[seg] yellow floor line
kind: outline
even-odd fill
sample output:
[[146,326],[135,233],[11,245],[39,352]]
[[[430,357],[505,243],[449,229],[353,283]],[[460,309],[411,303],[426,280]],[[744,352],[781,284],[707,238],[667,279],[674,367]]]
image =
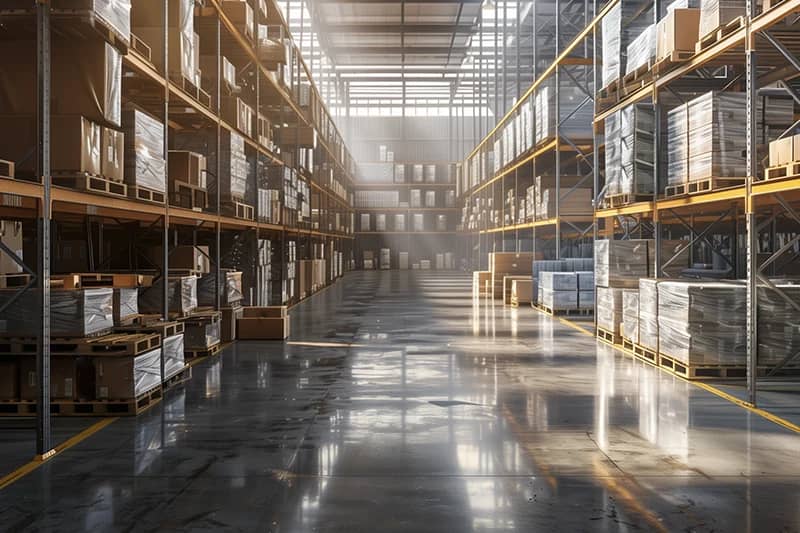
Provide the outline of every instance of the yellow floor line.
[[[756,407],[749,403],[706,383],[686,379],[681,376],[667,372],[670,375],[713,394],[778,425],[797,433],[800,433],[800,426],[771,413],[763,409]],[[663,368],[637,356],[632,352],[620,346],[606,342],[606,344],[627,355],[631,355],[638,360],[648,364],[653,367],[666,372]],[[558,317],[554,317],[564,324],[588,335],[597,338],[594,332],[568,320]]]
[[68,449],[78,444],[107,426],[116,421],[119,417],[112,417],[101,420],[60,444],[41,458],[36,458],[0,479],[0,491],[38,468],[43,464]]

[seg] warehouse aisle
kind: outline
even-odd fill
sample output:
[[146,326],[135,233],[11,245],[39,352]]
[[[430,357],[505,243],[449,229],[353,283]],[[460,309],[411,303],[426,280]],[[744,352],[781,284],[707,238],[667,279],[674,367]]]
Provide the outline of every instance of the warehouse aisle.
[[572,327],[530,309],[514,310],[471,301],[470,278],[464,275],[404,271],[356,273],[293,310],[292,339],[290,343],[240,342],[218,358],[196,365],[192,381],[139,419],[121,419],[0,493],[1,530],[150,531],[160,530],[259,531],[676,531],[797,530],[800,525],[800,437],[700,389],[618,353]]

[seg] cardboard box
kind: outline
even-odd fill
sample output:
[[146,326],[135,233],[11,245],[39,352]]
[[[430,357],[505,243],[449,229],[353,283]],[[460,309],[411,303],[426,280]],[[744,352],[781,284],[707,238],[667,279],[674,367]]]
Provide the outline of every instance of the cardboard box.
[[669,56],[674,52],[685,51],[694,52],[698,38],[700,15],[700,9],[674,9],[658,22],[657,29],[657,40],[656,59],[660,60]]
[[204,155],[189,151],[181,151],[169,150],[168,171],[170,181],[176,180],[200,187],[206,188],[206,158]]
[[86,173],[96,175],[102,174],[101,155],[101,146],[102,128],[84,117],[77,115],[60,115],[52,117],[51,126],[52,145],[51,150],[51,163],[53,170],[63,172]]
[[[23,253],[23,230],[22,223],[17,221],[4,220],[0,222],[0,241],[8,248],[13,251],[18,258],[22,260],[24,256]],[[0,274],[17,274],[23,272],[23,268],[6,253],[0,253]]]
[[317,148],[317,131],[312,127],[305,127],[299,126],[297,127],[284,127],[276,129],[275,134],[276,143],[282,147],[289,148],[294,148],[295,146],[299,148]]
[[[74,400],[76,384],[76,358],[69,356],[64,357],[51,357],[51,381],[51,400]],[[21,400],[32,401],[37,400],[38,381],[35,356],[19,357],[19,394]]]
[[118,356],[98,357],[94,358],[96,399],[122,400],[133,399],[161,385],[161,347],[135,357],[129,356]]
[[19,373],[18,362],[13,358],[7,357],[0,361],[0,400],[19,400]]
[[252,40],[254,33],[254,15],[253,10],[249,4],[244,0],[224,0],[221,5],[223,13],[227,16],[237,29],[241,33]]
[[124,178],[124,133],[107,127],[103,127],[101,137],[101,172],[102,176],[109,180],[117,182],[122,182]]
[[522,280],[524,279],[514,279],[512,282],[512,289],[511,287],[512,299],[518,304],[528,304],[532,302],[533,284],[532,279]]
[[800,159],[800,135],[794,135],[796,136],[786,137],[772,141],[769,145],[769,166],[778,166],[791,163]]
[[290,333],[290,319],[287,313],[287,307],[283,306],[276,306],[272,307],[247,307],[243,308],[243,316],[237,320],[237,337],[241,340],[282,340],[288,337]]
[[237,320],[243,317],[243,307],[221,307],[221,338],[222,342],[231,342],[237,338]]

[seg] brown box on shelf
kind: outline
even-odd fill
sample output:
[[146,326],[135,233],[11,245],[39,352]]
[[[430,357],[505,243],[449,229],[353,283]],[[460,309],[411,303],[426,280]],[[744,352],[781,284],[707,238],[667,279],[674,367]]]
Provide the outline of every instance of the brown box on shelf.
[[273,307],[244,307],[242,313],[242,317],[237,320],[237,337],[241,340],[281,340],[287,338],[290,333],[290,318],[287,313],[287,308],[284,306],[277,306]]
[[230,20],[234,25],[238,31],[247,37],[252,39],[254,35],[254,13],[252,7],[244,0],[223,0],[221,7],[223,12]]
[[[51,357],[50,364],[51,400],[75,400],[76,376],[76,358],[69,356],[64,357]],[[19,357],[19,393],[20,399],[30,401],[37,399],[38,379],[36,365],[36,359],[34,355]]]
[[55,172],[84,173],[95,175],[101,175],[102,171],[101,164],[102,128],[86,118],[78,115],[60,115],[52,117],[51,123],[51,166]]
[[221,338],[222,342],[231,342],[237,338],[237,320],[243,316],[243,307],[221,307]]
[[700,9],[673,9],[657,24],[657,42],[656,59],[660,60],[671,56],[673,52],[689,52],[694,53],[698,38],[700,15]]
[[[209,246],[203,246],[179,245],[172,249],[169,254],[168,262],[169,270],[173,271],[178,270],[185,270],[194,272],[205,273],[210,272]],[[155,265],[162,265],[163,259],[163,247],[159,246],[149,248],[148,258]]]
[[276,129],[275,134],[276,143],[282,147],[291,148],[296,146],[302,148],[317,148],[317,132],[313,127],[307,126],[299,126],[297,127],[284,127]]
[[249,137],[253,137],[254,109],[246,103],[241,98],[234,96],[221,97],[221,105],[222,117],[234,127]]
[[170,181],[176,180],[200,187],[206,188],[206,158],[204,155],[189,151],[185,151],[169,150],[168,171]]
[[0,400],[15,400],[19,399],[20,390],[19,392],[20,377],[18,363],[15,358],[6,356],[3,360],[0,360]]
[[[19,259],[24,259],[23,246],[23,227],[21,221],[0,220],[0,242],[15,253]],[[8,254],[4,253],[0,253],[0,274],[19,274],[23,273],[22,267]]]
[[117,182],[122,182],[124,178],[124,133],[107,127],[103,127],[101,138],[101,173],[106,179]]

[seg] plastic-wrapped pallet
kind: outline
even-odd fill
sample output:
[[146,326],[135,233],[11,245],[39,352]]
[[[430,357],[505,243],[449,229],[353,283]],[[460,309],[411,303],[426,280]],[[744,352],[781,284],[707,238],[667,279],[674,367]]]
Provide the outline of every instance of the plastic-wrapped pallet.
[[598,286],[623,286],[632,287],[637,286],[640,278],[648,277],[653,260],[654,251],[653,240],[638,239],[622,240],[610,240],[603,239],[595,241],[594,245],[595,257],[594,261],[595,267],[595,278]]
[[687,181],[688,173],[688,159],[689,155],[688,136],[688,104],[682,104],[669,111],[667,115],[667,184],[670,186],[678,185]]
[[620,62],[621,60],[621,33],[622,3],[620,2],[611,9],[603,18],[601,24],[602,46],[602,67],[601,72],[602,86],[606,87],[612,82],[619,78],[622,70]]
[[619,111],[620,129],[619,135],[621,147],[620,152],[619,193],[624,194],[650,194],[654,192],[655,153],[654,136],[652,132],[655,130],[655,112],[653,104],[633,104]]
[[[50,321],[51,335],[55,337],[82,337],[113,328],[113,288],[96,288],[94,289],[52,289],[50,295],[51,308]],[[0,333],[6,336],[37,336],[40,318],[37,290],[30,290],[20,293],[17,289],[0,290],[0,307],[14,297],[15,302],[0,313]]]
[[622,159],[621,142],[622,144],[621,129],[621,111],[616,111],[608,116],[605,120],[605,145],[606,149],[605,166],[605,194],[609,195],[621,194]]
[[622,336],[634,343],[639,343],[639,318],[638,314],[639,304],[639,291],[634,289],[624,290],[622,295],[623,317],[621,331]]
[[565,262],[565,270],[572,272],[578,272],[593,271],[594,267],[594,260],[590,257],[577,257],[575,258],[566,258],[561,260]]
[[702,38],[737,18],[746,14],[746,4],[745,0],[701,0],[700,5],[701,10],[699,36]]
[[556,311],[568,311],[578,309],[578,292],[574,290],[570,291],[564,290],[552,290],[543,288],[541,289],[542,301],[542,305]]
[[[222,132],[220,157],[221,173],[216,180],[209,180],[208,187],[209,198],[214,197],[218,186],[220,193],[220,197],[225,201],[235,200],[240,201],[244,199],[247,187],[248,165],[245,153],[245,146],[244,137],[234,132]],[[289,198],[287,198],[287,207],[292,208],[289,204]]]
[[166,184],[166,161],[164,157],[164,125],[154,117],[137,108],[132,107],[124,110],[122,117],[125,143],[125,167],[124,176],[125,182],[132,186],[143,187],[159,192],[165,192]]
[[550,291],[570,291],[574,292],[578,290],[578,278],[576,272],[561,272],[545,271],[540,273],[541,285],[543,289]]
[[[167,284],[168,308],[170,312],[181,313],[189,313],[197,307],[197,278],[193,276],[183,276],[179,277],[170,277]],[[138,303],[141,313],[160,313],[164,310],[162,305],[163,285],[163,279],[159,279],[150,287],[140,290]]]
[[206,320],[193,320],[185,324],[184,337],[185,350],[191,350],[202,351],[212,347],[220,342],[221,335],[219,318]]
[[594,291],[595,284],[594,271],[576,271],[577,283],[577,289],[580,291]]
[[688,365],[743,365],[746,361],[746,288],[743,284],[716,282],[705,282],[699,283],[663,281],[658,284],[658,306],[659,348],[661,353]]
[[[220,299],[222,307],[228,307],[237,304],[243,300],[242,278],[242,273],[233,271],[228,269],[221,269],[226,283],[220,287]],[[216,276],[213,272],[202,275],[197,281],[197,300],[199,306],[210,306],[214,307],[216,304],[216,291],[215,286]]]
[[138,288],[135,287],[131,288],[113,288],[113,319],[114,325],[120,326],[123,322],[138,315]]
[[164,362],[164,379],[168,379],[180,372],[185,368],[184,341],[184,334],[178,334],[163,339],[162,344],[162,350]]
[[596,310],[595,310],[597,326],[616,335],[620,335],[620,325],[622,322],[622,299],[623,289],[598,286],[596,288]]
[[560,82],[558,110],[556,104],[554,78],[551,78],[536,90],[534,102],[536,110],[536,144],[556,136],[556,125],[558,121],[558,132],[560,136],[576,139],[590,138],[592,134],[591,125],[593,117],[592,106],[586,102],[586,94],[571,80]]
[[650,278],[643,278],[639,280],[639,297],[638,320],[640,345],[646,348],[658,352],[658,280]]
[[627,49],[626,67],[625,72],[628,74],[633,72],[640,67],[647,65],[648,62],[655,57],[656,45],[656,24],[650,24],[634,39],[628,44]]
[[595,292],[593,286],[592,290],[578,290],[578,309],[594,309],[595,303]]
[[[792,305],[776,291],[764,286],[760,286],[758,292],[758,366],[774,366],[782,362],[788,357],[800,352],[800,315]],[[777,288],[795,303],[800,303],[800,285],[794,284],[776,283]],[[799,363],[796,359],[788,365],[796,368]]]
[[546,272],[561,272],[566,271],[566,263],[561,260],[537,260],[532,262],[532,300],[537,303],[541,303],[539,292],[539,288],[541,279],[541,273]]
[[[96,15],[125,39],[130,39],[131,23],[131,0],[93,0],[86,3],[91,5],[91,9]],[[55,9],[65,8],[70,9],[74,9],[74,2],[70,0],[54,0],[51,5]]]
[[688,102],[688,143],[689,149],[688,180],[693,181],[711,177],[741,177],[746,175],[747,170],[745,153],[746,147],[746,98],[744,93],[719,92],[711,91]]
[[133,399],[161,385],[161,369],[162,347],[160,347],[132,358],[128,357],[99,357],[95,359],[95,378],[97,399]]

